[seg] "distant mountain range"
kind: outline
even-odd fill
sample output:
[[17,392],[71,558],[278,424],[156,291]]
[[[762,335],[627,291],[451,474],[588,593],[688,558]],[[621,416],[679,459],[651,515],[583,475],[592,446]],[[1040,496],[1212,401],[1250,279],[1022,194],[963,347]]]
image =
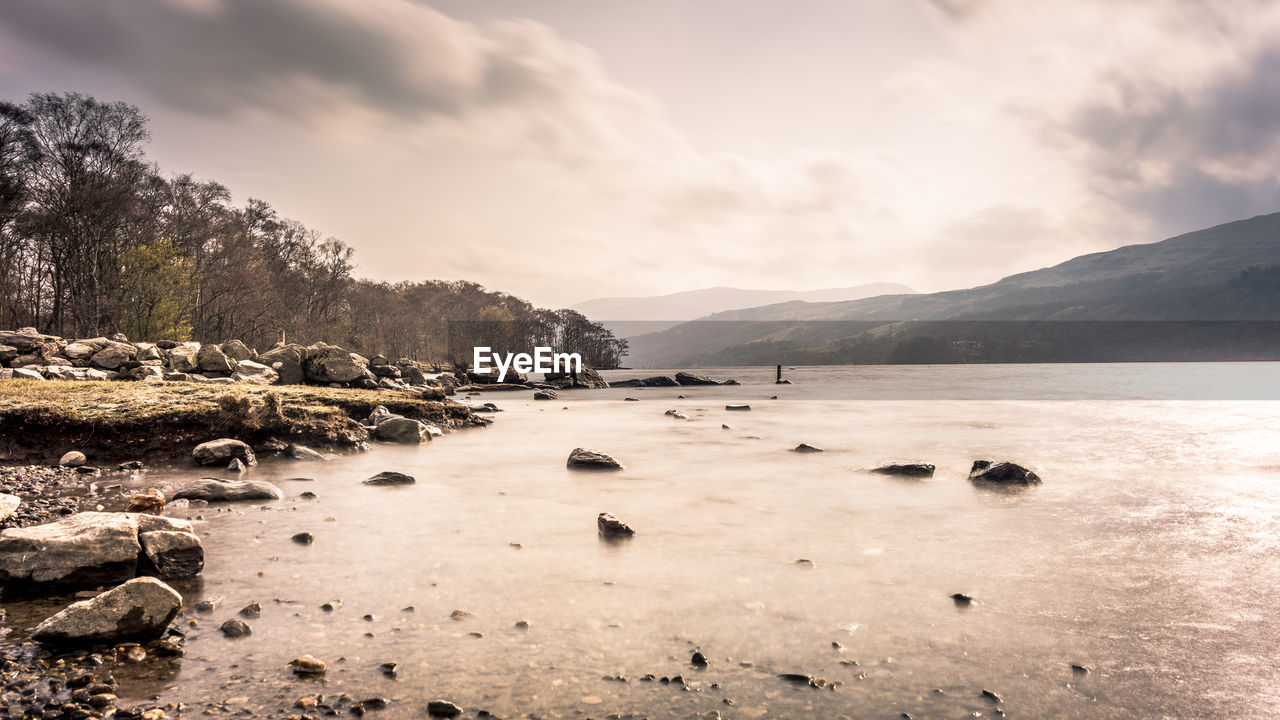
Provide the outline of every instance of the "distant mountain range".
[[858,286],[807,291],[742,289],[729,287],[717,287],[681,292],[659,296],[623,297],[609,297],[590,300],[570,306],[593,320],[603,322],[606,326],[623,329],[626,333],[654,332],[687,321],[726,311],[749,308],[792,301],[813,303],[850,301],[888,294],[906,295],[917,292],[907,286],[897,283],[873,283]]
[[803,363],[1175,359],[1270,359],[1280,342],[1273,348],[1270,334],[1280,319],[1280,217],[1279,213],[1220,225],[1161,241],[1081,256],[1050,268],[1010,276],[987,286],[929,294],[892,294],[841,302],[791,301],[720,313],[656,333],[631,337],[630,366]]

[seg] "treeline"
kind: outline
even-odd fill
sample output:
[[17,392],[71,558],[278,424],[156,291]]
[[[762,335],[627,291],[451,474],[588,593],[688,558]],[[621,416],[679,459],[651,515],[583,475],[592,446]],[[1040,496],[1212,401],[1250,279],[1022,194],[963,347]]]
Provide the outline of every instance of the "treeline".
[[[218,341],[235,338],[264,349],[281,340],[306,343],[322,340],[370,353],[453,365],[470,357],[458,344],[473,339],[489,345],[526,349],[539,344],[582,354],[585,362],[599,367],[615,367],[626,352],[626,343],[575,311],[539,309],[522,299],[468,282],[380,283],[353,277],[353,251],[342,242],[280,215],[264,201],[252,199],[236,207],[226,186],[187,175],[166,176],[146,158],[147,121],[138,108],[122,102],[101,102],[81,94],[33,94],[23,103],[0,102],[0,328],[31,326],[63,337],[93,337],[121,331],[131,338]],[[477,321],[503,336],[493,340],[461,334],[478,332]]]

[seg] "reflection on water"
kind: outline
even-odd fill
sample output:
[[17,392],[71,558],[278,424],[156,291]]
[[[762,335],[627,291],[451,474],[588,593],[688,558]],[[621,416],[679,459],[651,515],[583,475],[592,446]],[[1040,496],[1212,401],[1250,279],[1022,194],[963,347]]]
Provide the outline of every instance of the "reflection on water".
[[[628,389],[564,392],[557,401],[533,402],[530,393],[484,395],[504,409],[491,428],[454,434],[423,448],[384,447],[324,464],[265,463],[251,474],[284,488],[283,502],[192,509],[209,555],[201,586],[186,589],[188,609],[202,598],[222,597],[219,608],[188,629],[187,654],[176,677],[162,681],[121,678],[125,694],[190,702],[231,699],[247,707],[320,693],[391,698],[381,717],[421,717],[426,701],[440,697],[503,717],[600,717],[613,713],[684,717],[719,710],[724,717],[970,717],[997,709],[984,689],[999,695],[1009,716],[1030,718],[1265,717],[1280,712],[1276,663],[1280,623],[1280,492],[1274,488],[1280,461],[1280,405],[1260,402],[1044,400],[839,399],[839,386],[861,381],[856,368],[795,371],[793,386],[773,386],[771,370],[725,373],[761,382],[737,387]],[[971,461],[1011,459],[1033,467],[1046,482],[1017,492],[993,492],[965,480]],[[567,471],[566,454],[578,445],[610,452],[627,467],[616,474]],[[253,600],[264,607],[248,638],[224,639],[216,627]],[[933,480],[910,480],[870,474],[877,464],[913,461],[937,464]],[[639,533],[626,542],[604,543],[595,531],[601,511],[615,512]],[[1002,368],[998,382],[1053,387],[1051,367]],[[298,681],[284,666],[305,652],[329,662],[324,680]],[[909,397],[922,369],[877,369],[877,379]],[[367,487],[359,481],[384,469],[408,472],[419,481],[410,487]],[[177,483],[200,472],[152,471],[145,482]],[[786,672],[821,678],[834,690],[779,679]],[[801,441],[826,449],[824,453],[789,453]],[[310,547],[289,541],[302,530],[316,536]],[[705,669],[690,666],[695,649],[710,661]],[[749,403],[751,412],[725,412],[728,403]],[[954,592],[975,598],[968,608],[954,602]],[[399,663],[394,678],[379,671],[385,662]],[[685,684],[643,680],[681,675]],[[663,415],[681,409],[688,422]]]

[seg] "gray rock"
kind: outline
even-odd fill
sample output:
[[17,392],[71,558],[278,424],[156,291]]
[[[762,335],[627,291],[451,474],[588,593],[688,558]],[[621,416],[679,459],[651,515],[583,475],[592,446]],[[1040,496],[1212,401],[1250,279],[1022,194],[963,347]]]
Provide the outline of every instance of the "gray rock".
[[242,473],[247,471],[247,467],[240,458],[232,458],[227,467],[227,471],[235,473]]
[[804,443],[802,443],[792,449],[793,452],[804,453],[820,453],[824,451],[820,448]]
[[250,349],[240,340],[231,340],[221,344],[219,348],[224,355],[238,363],[244,361],[252,360],[256,353]]
[[363,484],[377,486],[404,485],[413,484],[416,482],[415,478],[406,474],[392,471],[385,471],[363,481]]
[[678,410],[674,409],[670,409],[663,414],[666,416],[668,416],[678,420],[688,420],[688,418],[685,414]]
[[154,380],[159,381],[164,379],[164,371],[160,366],[147,365],[134,368],[128,372],[128,376],[136,380]]
[[610,456],[598,451],[581,448],[575,448],[570,454],[567,461],[567,467],[575,469],[619,470],[623,467],[619,462]]
[[139,539],[146,557],[158,577],[166,579],[175,579],[193,577],[200,573],[204,564],[204,552],[202,544],[198,537],[192,532],[188,522],[186,530],[156,530],[148,532],[140,532]]
[[418,444],[431,440],[431,435],[426,424],[414,419],[399,417],[395,417],[380,422],[376,427],[373,434],[376,439],[387,442],[406,444]]
[[270,385],[276,383],[279,378],[277,371],[266,365],[248,360],[238,362],[235,373],[231,376],[239,382],[262,385]]
[[674,379],[682,386],[698,386],[719,385],[721,383],[711,378],[684,372],[677,372]]
[[203,371],[212,372],[231,373],[234,369],[235,363],[216,345],[203,345],[199,350],[196,357],[197,366]]
[[428,714],[433,717],[455,718],[461,715],[463,712],[462,708],[450,701],[438,699],[428,702]]
[[369,426],[377,426],[382,422],[390,419],[404,417],[400,415],[392,413],[383,405],[378,405],[371,413],[366,420],[365,424]]
[[19,350],[28,350],[41,346],[46,338],[34,328],[30,327],[26,327],[15,331],[0,331],[0,345],[4,345],[11,346]]
[[891,464],[878,467],[873,469],[872,472],[887,475],[905,477],[932,477],[935,471],[935,466],[931,464],[919,463],[909,463],[905,464]]
[[15,495],[4,493],[0,493],[0,523],[12,516],[21,503],[21,499]]
[[318,343],[307,348],[302,366],[305,377],[310,381],[320,383],[348,383],[365,377],[366,368],[357,362],[352,354],[340,347]]
[[598,532],[602,537],[630,537],[635,534],[634,530],[626,523],[611,513],[603,512],[599,514],[597,522]]
[[156,578],[136,578],[87,600],[74,603],[42,622],[35,628],[33,635],[37,640],[47,643],[98,643],[153,639],[160,636],[176,616],[182,606],[182,596],[176,591]]
[[306,446],[295,444],[291,444],[288,449],[289,455],[296,460],[305,461],[328,461],[328,457]]
[[1009,462],[992,463],[986,460],[979,460],[974,462],[969,476],[971,481],[991,483],[1006,485],[1029,485],[1041,483],[1041,478],[1035,473],[1022,466]]
[[555,390],[546,389],[537,391],[533,395],[533,400],[555,400],[558,396]]
[[224,465],[234,458],[239,459],[247,466],[253,466],[257,464],[256,455],[248,444],[236,439],[223,438],[199,444],[193,451],[192,457],[195,463],[202,466],[215,465]]
[[751,406],[744,404],[739,405],[726,405],[725,408],[726,411],[751,411]]
[[90,341],[81,340],[70,343],[64,347],[62,352],[64,356],[72,360],[87,360],[105,346],[105,339],[103,339],[103,346],[96,346]]
[[131,345],[120,343],[109,343],[106,347],[91,356],[90,363],[96,367],[108,370],[115,370],[125,363],[136,358],[136,348]]
[[241,620],[232,618],[226,621],[219,628],[223,635],[229,638],[240,638],[252,634],[252,629],[248,624]]
[[141,551],[138,522],[132,515],[122,513],[87,512],[53,523],[22,528],[12,528],[0,532],[0,584],[25,588],[47,585],[101,585],[119,583],[134,577]]
[[203,478],[183,484],[174,495],[174,499],[202,500],[212,502],[263,500],[281,499],[284,495],[279,488],[269,482],[253,480],[235,481],[212,478]]
[[19,353],[18,349],[12,346],[0,344],[0,363],[7,363],[15,359]]
[[681,385],[674,377],[668,376],[653,376],[645,378],[633,378],[610,383],[611,387],[675,387]]
[[59,466],[64,467],[76,467],[83,466],[87,461],[86,456],[81,452],[72,450],[66,453],[59,459]]
[[191,345],[183,345],[172,348],[169,352],[169,366],[173,371],[181,373],[192,373],[200,368],[197,361],[199,348]]
[[278,375],[278,384],[303,384],[306,380],[303,369],[303,362],[305,350],[303,346],[295,344],[287,344],[275,347],[259,356],[258,362],[271,367]]
[[12,379],[33,380],[45,380],[44,376],[39,372],[35,370],[27,368],[14,368],[12,371]]
[[137,349],[136,359],[140,361],[163,361],[164,357],[159,348],[154,345],[136,345]]

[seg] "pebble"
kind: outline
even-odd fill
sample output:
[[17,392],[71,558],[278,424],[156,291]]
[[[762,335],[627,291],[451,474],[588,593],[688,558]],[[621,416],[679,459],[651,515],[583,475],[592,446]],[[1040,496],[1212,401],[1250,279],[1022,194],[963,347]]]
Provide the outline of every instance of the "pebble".
[[309,654],[306,654],[293,660],[289,663],[294,673],[303,675],[316,674],[324,674],[327,668],[326,664]]

